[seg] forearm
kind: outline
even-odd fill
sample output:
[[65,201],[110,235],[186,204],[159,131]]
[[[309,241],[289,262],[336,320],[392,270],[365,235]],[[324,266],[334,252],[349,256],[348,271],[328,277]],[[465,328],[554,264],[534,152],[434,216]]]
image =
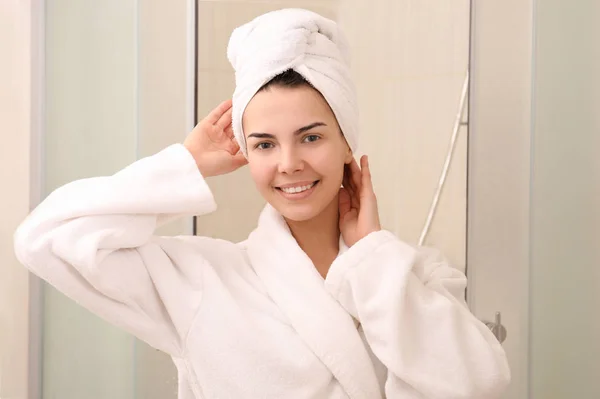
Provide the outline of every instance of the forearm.
[[399,391],[406,394],[417,392],[428,398],[492,398],[503,389],[509,377],[505,354],[500,345],[485,325],[472,315],[464,301],[465,275],[440,260],[424,259],[418,250],[400,241],[391,233],[382,231],[371,234],[355,244],[332,265],[331,278],[327,283],[329,289],[347,311],[360,321],[371,350],[388,369],[389,376],[386,388],[389,397],[397,397]]

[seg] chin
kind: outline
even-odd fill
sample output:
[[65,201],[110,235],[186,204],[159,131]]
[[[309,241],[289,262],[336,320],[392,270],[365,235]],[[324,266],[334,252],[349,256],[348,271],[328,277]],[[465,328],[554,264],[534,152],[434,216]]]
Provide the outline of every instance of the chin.
[[276,205],[272,204],[275,208],[285,219],[290,220],[296,222],[302,222],[314,219],[317,216],[321,213],[322,209],[309,205],[309,204],[301,206],[291,205],[284,205],[280,204]]
[[[300,204],[289,203],[278,201],[269,202],[286,220],[297,222],[304,222],[312,220],[324,213],[333,204],[333,200],[330,201],[324,198],[320,198],[317,200]],[[337,197],[334,198],[336,205],[337,203]]]

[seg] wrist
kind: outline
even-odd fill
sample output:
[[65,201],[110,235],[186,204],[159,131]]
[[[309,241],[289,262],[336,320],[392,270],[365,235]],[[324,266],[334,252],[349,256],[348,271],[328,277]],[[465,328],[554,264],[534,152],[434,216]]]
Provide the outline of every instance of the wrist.
[[204,178],[211,177],[213,176],[210,172],[210,168],[207,168],[199,155],[197,149],[193,147],[195,146],[189,144],[186,142],[184,142],[183,145],[188,151],[192,156],[198,169],[200,173]]

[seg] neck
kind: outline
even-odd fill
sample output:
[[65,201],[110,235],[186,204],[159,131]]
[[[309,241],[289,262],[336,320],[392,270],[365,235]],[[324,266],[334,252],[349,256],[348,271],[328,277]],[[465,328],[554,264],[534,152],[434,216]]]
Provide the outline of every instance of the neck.
[[331,264],[339,252],[339,238],[340,234],[339,225],[339,218],[338,201],[336,197],[321,213],[312,219],[299,222],[286,219],[288,225],[293,236],[301,248],[309,257],[321,275],[325,277],[328,270]]

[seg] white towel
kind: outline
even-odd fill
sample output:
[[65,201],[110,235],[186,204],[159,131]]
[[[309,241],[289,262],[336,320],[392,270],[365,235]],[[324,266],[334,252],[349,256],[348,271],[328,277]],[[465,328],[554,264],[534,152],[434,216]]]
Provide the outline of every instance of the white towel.
[[236,73],[236,87],[233,97],[232,123],[233,131],[243,153],[247,155],[245,136],[242,127],[242,118],[244,110],[252,98],[263,85],[277,75],[291,68],[299,73],[322,94],[332,109],[349,146],[355,152],[358,145],[358,109],[355,88],[350,76],[350,58],[346,38],[336,23],[316,13],[302,9],[282,9],[262,15],[234,30],[229,41],[228,57]]

